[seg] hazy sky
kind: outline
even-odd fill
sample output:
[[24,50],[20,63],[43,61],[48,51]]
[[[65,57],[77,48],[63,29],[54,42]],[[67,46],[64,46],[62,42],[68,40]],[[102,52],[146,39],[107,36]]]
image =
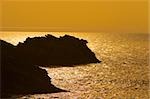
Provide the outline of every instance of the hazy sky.
[[129,32],[144,33],[148,32],[148,1],[146,0],[75,0],[41,0],[3,0],[1,4],[1,23],[1,29],[5,31],[70,31],[75,32],[73,31],[96,32]]

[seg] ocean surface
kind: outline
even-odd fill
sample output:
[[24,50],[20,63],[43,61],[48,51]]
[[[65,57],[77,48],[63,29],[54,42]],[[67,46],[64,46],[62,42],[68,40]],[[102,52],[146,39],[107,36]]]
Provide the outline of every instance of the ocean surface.
[[48,94],[38,94],[23,96],[21,96],[17,99],[149,99],[149,95],[150,91],[149,86],[149,70],[150,72],[149,65],[149,42],[148,34],[140,33],[84,33],[62,32],[0,32],[0,38],[15,45],[19,42],[23,42],[27,37],[43,36],[46,34],[51,34],[58,37],[66,34],[70,35],[87,40],[88,42],[88,47],[95,53],[97,58],[102,61],[101,63],[93,64],[82,65],[78,65],[74,67],[67,67],[49,68],[45,68],[51,78],[52,84],[62,89],[69,91],[70,92],[64,92]]

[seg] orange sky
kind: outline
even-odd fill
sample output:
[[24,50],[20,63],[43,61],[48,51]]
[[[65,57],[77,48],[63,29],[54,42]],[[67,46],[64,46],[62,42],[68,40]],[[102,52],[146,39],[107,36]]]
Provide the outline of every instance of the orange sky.
[[111,0],[105,0],[107,1],[99,0],[76,0],[78,1],[72,0],[59,0],[55,1],[51,0],[3,0],[1,4],[1,13],[2,13],[0,17],[1,18],[0,23],[2,23],[0,27],[2,31],[67,31],[76,32],[74,31],[83,32],[122,32],[143,33],[147,33],[148,31],[148,1],[144,0]]

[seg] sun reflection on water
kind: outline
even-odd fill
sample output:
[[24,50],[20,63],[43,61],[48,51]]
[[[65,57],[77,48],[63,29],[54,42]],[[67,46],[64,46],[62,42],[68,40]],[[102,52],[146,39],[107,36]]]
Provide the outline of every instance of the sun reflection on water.
[[51,32],[49,33],[43,32],[36,33],[38,32],[24,32],[20,33],[14,32],[7,32],[5,33],[0,33],[0,38],[9,42],[15,45],[17,45],[18,42],[23,41],[28,37],[40,36],[44,36],[46,34],[52,34],[58,37],[67,34],[84,39],[85,39],[89,42],[88,45],[91,50],[95,53],[98,59],[102,61],[102,63],[96,64],[79,65],[75,67],[68,67],[50,68],[46,68],[49,74],[52,79],[52,83],[56,86],[63,89],[70,91],[70,92],[57,93],[51,94],[41,94],[31,95],[20,97],[23,98],[51,98],[70,99],[74,98],[85,99],[114,99],[118,98],[125,99],[132,99],[130,98],[139,99],[148,99],[149,86],[148,72],[149,74],[148,59],[149,55],[148,38],[148,34],[127,34],[95,33],[82,33],[60,32]]

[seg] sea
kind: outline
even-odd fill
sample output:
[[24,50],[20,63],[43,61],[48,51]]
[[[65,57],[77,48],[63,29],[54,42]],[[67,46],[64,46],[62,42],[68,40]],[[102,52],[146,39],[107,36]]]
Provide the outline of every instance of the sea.
[[62,89],[67,90],[67,92],[40,94],[32,94],[23,96],[15,97],[18,99],[149,99],[150,90],[149,83],[149,71],[150,73],[149,60],[149,44],[150,42],[148,33],[102,33],[80,32],[8,32],[0,32],[0,39],[4,40],[16,46],[19,42],[23,42],[27,37],[32,37],[43,36],[47,34],[51,34],[57,37],[64,36],[65,34],[73,36],[78,38],[87,40],[88,42],[87,46],[95,53],[97,58],[103,62],[99,63],[95,63],[83,65],[77,65],[73,67],[62,67],[52,68],[46,67],[48,68],[40,67],[47,70],[48,74],[51,79],[52,83],[57,87]]

